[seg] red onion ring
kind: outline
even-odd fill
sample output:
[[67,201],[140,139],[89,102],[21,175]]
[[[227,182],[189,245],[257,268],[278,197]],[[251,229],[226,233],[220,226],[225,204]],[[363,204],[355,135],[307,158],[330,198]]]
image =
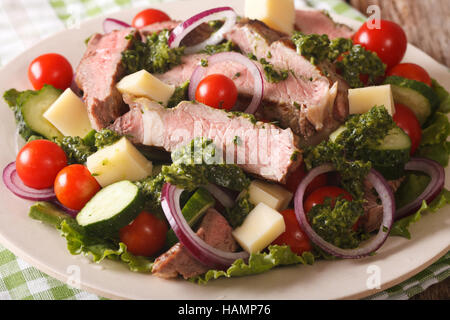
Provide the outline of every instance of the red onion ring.
[[207,184],[207,185],[203,187],[210,192],[216,200],[217,199],[225,208],[232,208],[235,202],[232,197],[228,194],[221,188],[216,185],[212,184]]
[[173,185],[167,183],[162,187],[161,198],[161,204],[164,212],[169,223],[179,240],[194,257],[203,264],[209,267],[222,270],[227,268],[238,259],[248,260],[249,254],[244,251],[235,253],[233,252],[228,252],[216,249],[198,237],[190,227],[182,214],[180,206],[180,196],[183,190]]
[[169,37],[168,42],[170,48],[175,48],[179,47],[181,42],[186,36],[188,34],[197,27],[202,24],[210,21],[221,20],[225,19],[225,23],[220,29],[215,32],[206,40],[196,45],[190,47],[186,47],[185,52],[187,54],[198,52],[204,49],[208,45],[215,45],[222,41],[224,34],[227,32],[236,24],[237,16],[236,12],[230,7],[217,7],[219,8],[210,9],[193,16],[177,26],[171,33]]
[[440,164],[435,161],[429,159],[419,158],[412,158],[405,166],[405,170],[410,171],[418,171],[423,172],[430,176],[431,180],[430,182],[421,195],[417,197],[417,199],[410,203],[397,210],[395,214],[395,219],[397,220],[417,212],[420,208],[424,199],[428,203],[435,199],[443,189],[445,181],[445,170]]
[[111,18],[106,18],[103,23],[103,27],[104,33],[109,33],[115,30],[119,30],[124,28],[128,28],[132,26],[123,21],[117,19]]
[[383,204],[383,219],[378,234],[365,245],[354,249],[343,249],[333,245],[322,238],[313,230],[308,221],[303,205],[303,200],[306,188],[314,178],[321,174],[336,170],[332,164],[326,164],[312,169],[305,177],[300,184],[296,192],[294,202],[296,216],[299,223],[312,242],[319,246],[320,248],[333,255],[340,258],[353,259],[364,257],[374,252],[380,248],[387,238],[393,223],[394,218],[395,204],[394,196],[392,190],[385,179],[376,171],[372,169],[366,177],[371,183],[377,192]]
[[57,198],[56,197],[53,188],[37,189],[31,188],[25,185],[18,175],[16,169],[16,165],[14,161],[4,168],[2,177],[5,185],[12,193],[19,197],[27,200],[38,201],[51,201]]
[[75,218],[79,212],[78,210],[71,209],[65,206],[56,199],[52,201],[50,201],[60,209],[72,217]]
[[221,52],[208,57],[208,67],[204,67],[200,65],[195,69],[191,77],[189,87],[189,100],[195,100],[195,95],[198,85],[209,67],[216,64],[228,61],[236,62],[246,67],[250,72],[254,80],[254,92],[253,97],[248,107],[244,112],[250,114],[254,114],[258,108],[263,98],[264,92],[264,80],[261,71],[254,62],[247,57],[237,52]]

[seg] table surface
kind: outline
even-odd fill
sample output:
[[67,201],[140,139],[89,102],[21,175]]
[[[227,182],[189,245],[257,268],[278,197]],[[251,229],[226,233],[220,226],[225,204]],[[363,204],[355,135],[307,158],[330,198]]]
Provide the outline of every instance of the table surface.
[[[424,51],[441,63],[450,68],[450,0],[385,0],[348,0],[346,1],[365,15],[369,5],[378,5],[381,10],[381,15],[382,19],[392,20],[400,24],[407,34],[408,41]],[[433,285],[423,292],[411,298],[412,300],[450,299],[450,277],[448,279],[440,283]]]

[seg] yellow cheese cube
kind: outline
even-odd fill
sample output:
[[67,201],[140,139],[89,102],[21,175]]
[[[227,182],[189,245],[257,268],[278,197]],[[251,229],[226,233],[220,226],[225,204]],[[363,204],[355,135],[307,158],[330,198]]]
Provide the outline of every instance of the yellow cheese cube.
[[47,110],[43,115],[43,116],[65,136],[74,136],[85,137],[92,129],[88,115],[86,106],[80,98],[68,87]]
[[349,106],[349,114],[362,114],[368,112],[372,107],[384,105],[388,112],[392,116],[395,112],[395,108],[393,96],[392,91],[390,85],[383,85],[379,86],[374,86],[361,88],[351,89],[348,90]]
[[288,191],[279,185],[269,183],[257,180],[255,180],[250,183],[249,190],[250,202],[256,205],[262,202],[277,211],[280,211],[286,209],[290,202],[292,198],[292,193]]
[[292,35],[294,29],[295,19],[295,11],[294,0],[245,0],[245,15],[247,18],[260,20],[266,24],[271,28],[280,31],[289,35]]
[[134,146],[129,140],[124,137],[112,145],[107,146],[88,157],[86,165],[89,170],[97,180],[102,187],[109,185],[116,182],[125,180],[136,181],[148,177],[152,172],[152,162],[148,161]]
[[235,229],[232,233],[237,242],[249,253],[255,253],[261,251],[276,239],[280,235],[285,231],[285,225],[283,217],[281,214],[263,203],[259,203],[248,215],[241,226]]
[[171,85],[168,85],[161,81],[145,70],[142,70],[127,76],[122,79],[116,86],[118,90],[122,93],[128,93],[135,96],[140,97],[145,97],[155,101],[161,103],[166,106],[169,100],[175,91],[175,87]]

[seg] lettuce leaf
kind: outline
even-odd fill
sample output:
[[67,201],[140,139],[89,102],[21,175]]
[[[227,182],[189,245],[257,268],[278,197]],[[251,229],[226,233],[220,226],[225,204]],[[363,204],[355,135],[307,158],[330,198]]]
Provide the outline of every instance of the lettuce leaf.
[[423,129],[421,143],[417,151],[416,155],[434,160],[446,167],[449,163],[450,151],[450,144],[447,140],[450,133],[450,124],[446,114],[450,112],[450,93],[434,79],[432,79],[432,87],[438,98],[438,106],[436,111],[430,118]]
[[450,133],[450,123],[446,114],[437,111],[430,119],[426,128],[422,129],[422,138],[421,143],[417,151],[416,156],[428,158],[436,161],[445,167],[448,165],[450,153],[450,146],[447,140]]
[[432,79],[432,87],[436,93],[437,94],[439,103],[438,107],[438,111],[444,113],[449,113],[450,111],[450,96],[449,92],[438,83],[436,79]]
[[450,191],[444,188],[438,196],[429,204],[424,200],[420,209],[414,214],[399,220],[394,223],[390,232],[390,236],[401,236],[410,239],[411,237],[409,230],[410,225],[420,220],[423,214],[427,212],[433,212],[433,213],[437,211],[446,205],[450,203]]
[[70,253],[74,255],[83,254],[92,256],[93,261],[98,263],[107,258],[112,259],[119,260],[127,264],[131,271],[150,272],[152,267],[152,262],[146,258],[134,256],[134,255],[127,251],[126,245],[121,242],[117,244],[115,241],[111,240],[97,238],[85,233],[84,229],[77,223],[75,219],[66,219],[61,224],[60,229],[62,236],[66,238],[67,242],[67,247]]
[[313,254],[309,252],[305,252],[300,256],[293,253],[289,247],[284,245],[284,246],[273,245],[268,247],[269,252],[255,253],[251,254],[247,265],[242,259],[236,260],[226,271],[218,270],[209,270],[204,275],[188,279],[192,282],[201,284],[205,284],[211,280],[214,280],[223,277],[229,278],[259,274],[268,271],[277,266],[298,264],[311,265],[314,263],[314,258]]

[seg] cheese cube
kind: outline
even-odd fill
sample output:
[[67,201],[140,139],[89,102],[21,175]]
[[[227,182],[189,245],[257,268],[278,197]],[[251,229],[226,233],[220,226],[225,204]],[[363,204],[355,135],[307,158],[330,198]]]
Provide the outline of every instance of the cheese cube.
[[255,253],[261,251],[276,239],[280,235],[285,231],[285,225],[283,217],[281,214],[263,203],[259,203],[248,215],[241,226],[235,229],[232,233],[237,242],[240,244],[243,249],[250,253]]
[[116,182],[125,180],[136,181],[148,177],[152,172],[152,162],[148,161],[134,146],[129,140],[124,137],[112,145],[107,146],[88,157],[86,165],[88,169],[97,180],[102,187],[109,185]]
[[128,93],[138,97],[145,97],[155,101],[161,103],[166,106],[169,100],[175,91],[175,87],[171,85],[168,85],[161,81],[145,70],[142,70],[127,76],[122,79],[116,86],[118,90],[122,93]]
[[86,106],[80,98],[68,87],[47,110],[43,115],[43,116],[65,136],[74,136],[85,137],[92,129],[88,115]]
[[279,185],[267,183],[259,180],[255,180],[250,183],[249,189],[249,197],[250,202],[256,205],[262,202],[273,209],[279,211],[286,209],[290,202],[292,198],[292,193],[288,191]]
[[245,0],[245,15],[247,18],[260,20],[271,28],[282,32],[292,36],[294,30],[295,18],[295,11],[294,0]]
[[351,89],[348,90],[349,106],[349,114],[362,114],[368,112],[372,107],[384,105],[388,112],[392,116],[395,112],[395,108],[393,96],[392,91],[390,85],[383,85],[379,86],[374,86],[361,88]]

